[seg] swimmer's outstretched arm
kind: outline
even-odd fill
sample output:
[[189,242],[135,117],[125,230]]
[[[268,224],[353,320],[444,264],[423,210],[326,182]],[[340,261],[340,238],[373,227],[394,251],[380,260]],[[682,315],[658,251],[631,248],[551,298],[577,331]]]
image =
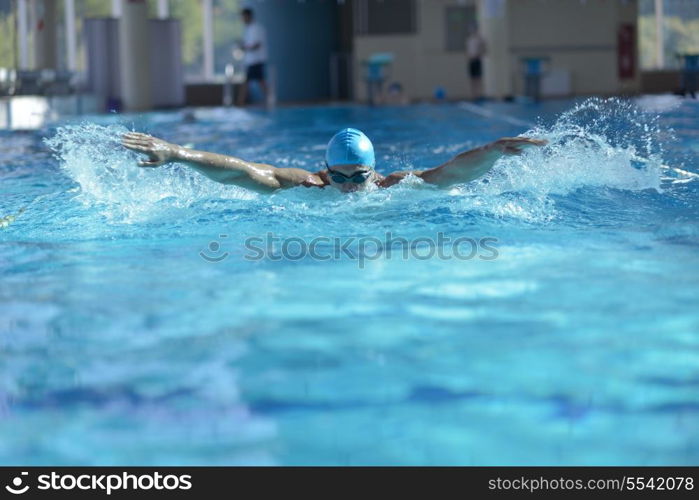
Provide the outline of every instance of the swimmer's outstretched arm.
[[465,183],[476,179],[487,173],[500,158],[506,155],[514,155],[521,154],[524,149],[531,147],[545,145],[548,141],[521,137],[503,138],[496,141],[475,149],[460,153],[448,162],[428,170],[407,172],[396,172],[386,177],[382,184],[387,186],[399,182],[402,178],[411,173],[421,178],[426,182],[442,187],[447,187],[454,184]]
[[148,160],[140,161],[138,166],[145,167],[158,167],[171,162],[182,163],[196,170],[214,181],[226,184],[234,184],[261,192],[268,192],[282,188],[287,188],[303,185],[307,186],[322,185],[323,181],[315,174],[302,169],[294,168],[280,168],[265,164],[250,162],[234,157],[201,151],[194,150],[170,143],[146,134],[133,132],[123,135],[122,142],[124,147],[148,156]]

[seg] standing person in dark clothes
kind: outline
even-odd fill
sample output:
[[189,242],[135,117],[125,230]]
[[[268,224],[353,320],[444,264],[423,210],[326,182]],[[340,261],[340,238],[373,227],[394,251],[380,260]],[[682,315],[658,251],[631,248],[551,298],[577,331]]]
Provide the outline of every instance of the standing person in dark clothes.
[[473,100],[478,100],[482,98],[483,87],[482,82],[483,65],[482,61],[483,57],[486,53],[486,43],[479,31],[477,25],[474,24],[468,37],[466,43],[466,49],[468,61],[468,70],[471,81],[471,92]]
[[246,102],[250,83],[253,81],[258,81],[266,101],[267,87],[265,74],[267,59],[267,42],[265,29],[261,25],[254,21],[254,14],[253,10],[249,8],[244,8],[241,13],[242,18],[245,25],[242,48],[245,53],[244,58],[244,62],[246,69],[246,80],[245,84],[241,86],[237,101],[239,106],[244,106]]

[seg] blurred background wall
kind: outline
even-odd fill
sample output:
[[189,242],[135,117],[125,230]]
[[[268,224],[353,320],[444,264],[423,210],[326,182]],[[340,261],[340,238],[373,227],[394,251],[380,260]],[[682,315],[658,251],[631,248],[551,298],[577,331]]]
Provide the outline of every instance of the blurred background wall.
[[277,82],[277,97],[279,101],[309,101],[330,98],[330,64],[331,54],[338,48],[338,32],[337,5],[336,1],[320,0],[307,0],[303,2],[284,0],[266,0],[262,2],[246,2],[255,9],[257,19],[266,29],[268,41],[269,61]]
[[[450,97],[465,98],[471,94],[464,53],[468,25],[476,21],[489,46],[484,65],[486,95],[499,98],[523,93],[522,58],[540,57],[548,61],[549,76],[558,79],[558,89],[551,83],[553,93],[558,95],[635,93],[640,90],[637,44],[632,46],[633,76],[621,77],[618,68],[618,32],[624,25],[632,30],[635,37],[638,14],[638,2],[633,0],[463,0],[458,2],[447,0],[385,0],[379,3],[368,0],[355,0],[355,6],[366,11],[367,27],[355,31],[354,54],[357,68],[375,51],[389,51],[396,55],[391,78],[403,83],[410,96],[423,99],[432,98],[435,88],[442,87]],[[371,26],[371,16],[381,17],[379,4],[399,11],[402,4],[402,15],[389,17]],[[356,73],[355,88],[360,99],[366,96],[361,74]]]
[[[625,94],[674,91],[679,86],[682,61],[677,55],[684,52],[699,52],[699,0],[142,0],[146,17],[163,25],[149,30],[160,55],[167,50],[170,67],[179,65],[185,105],[222,105],[227,67],[233,67],[237,79],[245,72],[234,51],[244,32],[239,9],[252,6],[268,34],[270,71],[274,76],[278,101],[286,103],[349,99],[367,101],[367,61],[378,54],[390,54],[393,62],[386,66],[385,85],[399,82],[407,100],[433,99],[438,88],[448,99],[464,99],[472,96],[466,65],[465,40],[470,25],[477,21],[489,47],[484,64],[485,95],[495,99],[523,94],[523,58],[539,57],[547,61],[542,83],[545,95]],[[23,94],[35,95],[89,92],[90,53],[89,19],[120,20],[127,0],[0,0],[0,95]],[[153,70],[152,96],[174,95],[157,76],[166,70]],[[99,58],[99,64],[117,65],[114,54]],[[168,105],[155,99],[152,106]]]

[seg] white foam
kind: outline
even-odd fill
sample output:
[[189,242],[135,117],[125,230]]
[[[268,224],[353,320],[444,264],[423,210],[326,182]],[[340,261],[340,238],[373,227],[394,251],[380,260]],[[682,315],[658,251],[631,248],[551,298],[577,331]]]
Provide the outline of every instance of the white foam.
[[[677,178],[679,174],[662,166],[662,140],[670,135],[658,125],[655,117],[644,113],[629,101],[591,99],[564,113],[551,127],[534,127],[522,133],[527,136],[548,139],[547,147],[530,149],[520,156],[503,157],[485,178],[447,190],[431,188],[412,176],[392,188],[365,193],[341,194],[329,189],[319,190],[300,188],[268,196],[262,196],[238,187],[220,185],[183,166],[175,165],[152,169],[142,169],[136,166],[136,155],[119,145],[120,136],[128,130],[120,125],[103,126],[89,123],[62,127],[47,142],[60,161],[64,172],[80,186],[80,201],[96,206],[112,220],[127,222],[146,220],[167,209],[189,207],[196,202],[211,200],[254,200],[262,212],[269,211],[289,217],[335,214],[351,216],[390,214],[395,210],[415,210],[418,203],[459,212],[514,218],[526,221],[547,221],[556,215],[554,196],[566,196],[582,188],[610,188],[633,191],[661,189],[662,174]],[[445,150],[453,149],[454,144],[443,144]],[[289,156],[286,163],[293,164],[295,159]]]
[[255,193],[238,187],[220,185],[180,165],[167,166],[154,169],[137,167],[137,155],[120,146],[120,138],[128,130],[120,125],[101,126],[95,124],[85,123],[78,125],[70,125],[59,128],[56,135],[46,141],[61,162],[61,167],[67,175],[81,186],[79,198],[84,203],[101,207],[103,213],[112,219],[128,222],[147,218],[158,210],[159,201],[167,200],[166,206],[186,207],[195,201],[210,198],[237,199],[252,199],[256,197]]

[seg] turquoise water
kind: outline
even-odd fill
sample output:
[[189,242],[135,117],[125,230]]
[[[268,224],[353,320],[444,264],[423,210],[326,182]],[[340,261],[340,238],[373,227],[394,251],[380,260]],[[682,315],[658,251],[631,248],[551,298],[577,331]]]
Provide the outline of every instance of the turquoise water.
[[[164,113],[98,116],[82,122],[66,122],[32,133],[0,133],[0,218],[26,210],[0,230],[0,464],[556,464],[699,464],[699,182],[699,103],[666,97],[621,101],[550,102],[545,104],[433,105],[372,109],[357,107],[284,108],[271,112],[216,109]],[[524,133],[549,139],[549,147],[500,161],[485,179],[442,191],[412,179],[386,190],[349,194],[300,188],[265,196],[216,184],[178,165],[139,171],[133,154],[118,147],[118,135],[131,128],[195,147],[284,166],[320,169],[325,144],[337,128],[360,127],[375,141],[380,172],[436,165],[460,151],[500,137]],[[447,238],[494,238],[497,258],[483,251],[469,260],[424,255],[449,246],[426,241]],[[309,243],[320,236],[325,261],[295,252],[279,260],[282,242]],[[385,239],[388,232],[416,244],[416,256],[358,243]],[[280,239],[264,259],[252,260],[246,242],[269,233]],[[336,240],[354,252],[334,254]]]

